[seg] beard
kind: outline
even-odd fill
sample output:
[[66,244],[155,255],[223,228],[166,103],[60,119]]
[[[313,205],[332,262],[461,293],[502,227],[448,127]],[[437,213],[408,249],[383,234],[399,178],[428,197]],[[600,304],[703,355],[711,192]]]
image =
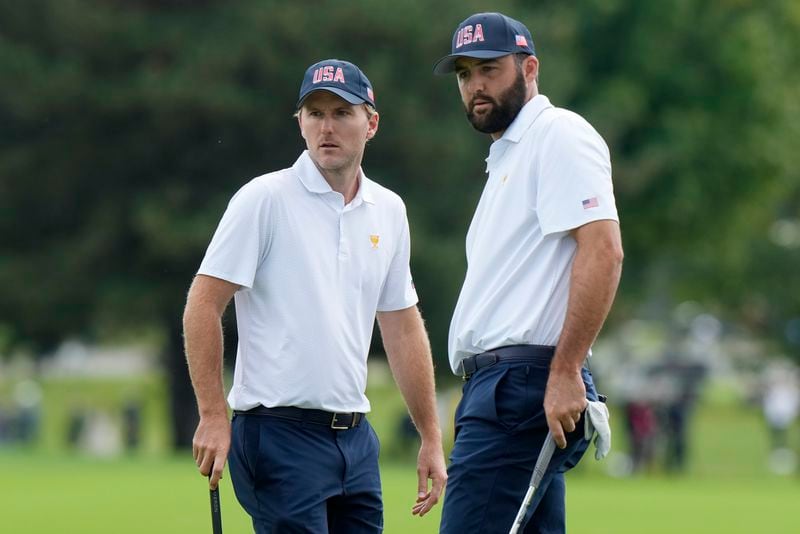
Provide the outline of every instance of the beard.
[[[526,88],[524,76],[520,70],[511,86],[507,89],[496,99],[484,94],[475,95],[466,110],[466,115],[469,121],[475,129],[483,133],[491,134],[503,131],[511,124],[525,104]],[[492,103],[492,109],[484,115],[478,116],[473,113],[476,97]]]

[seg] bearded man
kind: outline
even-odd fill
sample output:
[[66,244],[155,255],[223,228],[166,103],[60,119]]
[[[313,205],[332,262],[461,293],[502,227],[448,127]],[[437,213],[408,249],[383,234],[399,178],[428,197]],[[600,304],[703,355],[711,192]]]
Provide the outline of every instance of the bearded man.
[[[527,489],[531,471],[549,431],[558,447],[528,509],[524,533],[565,532],[565,473],[581,459],[592,435],[584,429],[587,408],[598,399],[587,363],[591,347],[608,313],[620,279],[623,254],[611,178],[610,152],[600,135],[580,115],[555,107],[538,90],[539,63],[530,32],[523,24],[500,13],[478,13],[461,22],[453,37],[451,54],[438,61],[433,70],[438,74],[454,72],[468,120],[478,131],[489,134],[493,141],[486,161],[488,178],[466,238],[467,272],[448,334],[451,370],[464,378],[463,396],[455,415],[456,440],[451,457],[441,525],[441,533],[507,533]],[[608,446],[596,441],[601,456]]]

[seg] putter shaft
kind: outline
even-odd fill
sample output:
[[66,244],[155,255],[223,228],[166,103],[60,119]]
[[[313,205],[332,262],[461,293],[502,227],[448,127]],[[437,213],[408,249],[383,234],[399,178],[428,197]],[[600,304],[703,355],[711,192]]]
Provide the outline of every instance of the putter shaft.
[[533,498],[536,489],[539,485],[550,462],[556,447],[555,442],[550,432],[548,432],[537,459],[531,478],[529,486],[514,522],[508,534],[517,534],[523,522]]

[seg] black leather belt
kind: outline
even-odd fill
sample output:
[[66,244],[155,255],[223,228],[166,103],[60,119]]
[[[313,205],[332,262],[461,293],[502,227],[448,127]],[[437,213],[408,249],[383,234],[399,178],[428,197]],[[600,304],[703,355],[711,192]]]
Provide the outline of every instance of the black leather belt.
[[460,374],[465,381],[481,368],[487,367],[504,360],[531,360],[535,361],[539,360],[543,363],[549,363],[553,356],[556,348],[552,346],[534,345],[514,345],[502,347],[467,357],[460,362]]
[[335,430],[347,430],[358,426],[364,417],[364,413],[353,412],[337,413],[314,409],[307,409],[295,407],[275,407],[269,408],[262,406],[257,407],[244,411],[235,411],[234,413],[238,415],[254,415],[275,417],[294,421],[312,423],[327,426]]

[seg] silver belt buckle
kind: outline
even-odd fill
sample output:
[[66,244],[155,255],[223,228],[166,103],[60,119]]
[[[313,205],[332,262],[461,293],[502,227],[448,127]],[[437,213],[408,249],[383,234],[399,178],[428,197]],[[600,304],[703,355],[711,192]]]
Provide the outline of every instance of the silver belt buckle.
[[330,428],[334,430],[346,430],[350,428],[351,427],[346,425],[344,426],[338,425],[337,423],[338,413],[333,413],[330,425]]

